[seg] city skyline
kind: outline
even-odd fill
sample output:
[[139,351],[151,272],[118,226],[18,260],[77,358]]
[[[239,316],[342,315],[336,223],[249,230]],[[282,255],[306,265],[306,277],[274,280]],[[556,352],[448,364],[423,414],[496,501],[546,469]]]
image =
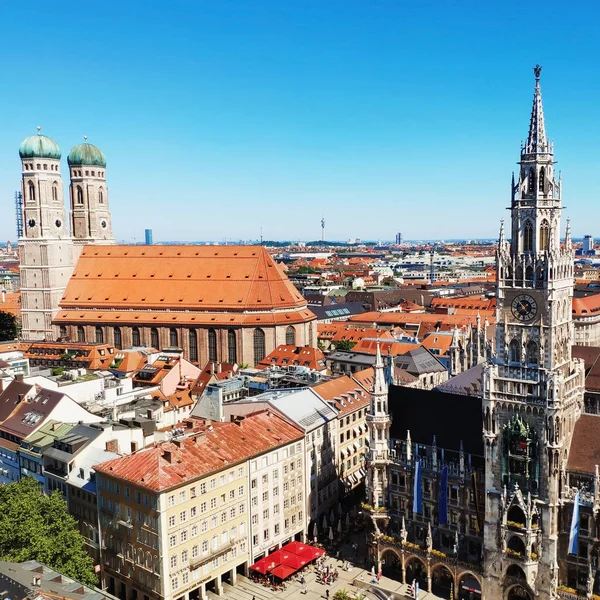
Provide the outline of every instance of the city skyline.
[[[0,136],[0,191],[5,216],[13,215],[13,196],[19,185],[18,144],[38,126],[61,146],[65,179],[65,156],[85,135],[105,152],[116,239],[141,241],[145,227],[153,229],[156,240],[259,239],[261,227],[264,239],[320,239],[320,218],[326,218],[326,239],[392,239],[398,226],[412,239],[493,238],[507,213],[509,181],[518,141],[527,135],[533,64],[543,64],[542,84],[549,137],[558,140],[556,151],[565,181],[566,216],[571,217],[574,237],[584,236],[595,157],[589,141],[600,133],[594,111],[600,89],[591,77],[594,18],[582,22],[540,3],[525,15],[491,7],[455,10],[436,2],[429,7],[365,2],[296,5],[238,2],[217,6],[180,3],[148,7],[143,12],[135,2],[124,7],[108,2],[100,14],[90,7],[57,14],[40,4],[0,8],[5,22],[26,21],[30,27],[28,42],[33,53],[55,47],[55,57],[40,68],[34,79],[22,59],[23,44],[12,30],[0,43],[7,59],[6,88],[17,92],[5,97],[7,121]],[[533,23],[530,14],[535,14],[535,27],[557,41],[542,52],[522,43]],[[0,222],[0,239],[14,239],[14,218]],[[84,34],[85,49],[69,49]],[[219,218],[226,206],[227,221]]]

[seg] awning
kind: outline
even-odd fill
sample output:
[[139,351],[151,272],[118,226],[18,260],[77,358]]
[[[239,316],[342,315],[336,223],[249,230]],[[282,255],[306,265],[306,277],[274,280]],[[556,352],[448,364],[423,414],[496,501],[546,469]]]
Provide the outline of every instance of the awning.
[[361,431],[359,427],[358,426],[354,426],[356,427],[353,427],[353,431],[357,434],[355,435],[360,435],[361,433]]
[[250,566],[250,569],[262,574],[265,574],[280,564],[281,563],[273,561],[273,555],[269,555],[256,562],[256,563]]
[[283,580],[286,579],[295,573],[298,570],[296,569],[282,564],[278,566],[271,570],[269,574]]
[[368,429],[367,425],[363,423],[363,424],[360,425],[361,431],[364,433],[366,433]]
[[362,477],[363,479],[366,475],[365,469],[364,468],[360,468],[359,471],[361,479]]
[[342,457],[346,457],[348,453],[348,450],[345,448],[344,447],[341,451],[341,453]]
[[282,550],[289,551],[303,559],[309,562],[317,558],[325,553],[325,551],[310,545],[301,543],[296,541],[293,541],[283,547]]
[[359,446],[357,442],[353,443],[354,448],[357,453],[359,450]]

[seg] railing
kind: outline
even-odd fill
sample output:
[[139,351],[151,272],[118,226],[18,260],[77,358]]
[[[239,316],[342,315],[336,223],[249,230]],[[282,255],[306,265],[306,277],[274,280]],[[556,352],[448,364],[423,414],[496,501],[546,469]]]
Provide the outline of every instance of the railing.
[[579,491],[579,502],[584,505],[589,506],[593,506],[595,498],[594,492],[590,491],[586,489],[579,489],[575,487],[569,487],[565,486],[563,493],[563,498],[567,500],[574,500],[577,492]]

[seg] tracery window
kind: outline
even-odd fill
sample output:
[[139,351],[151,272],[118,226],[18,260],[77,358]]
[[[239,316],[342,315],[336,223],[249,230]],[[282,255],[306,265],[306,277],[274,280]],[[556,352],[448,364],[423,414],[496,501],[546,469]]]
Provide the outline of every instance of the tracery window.
[[79,204],[83,204],[83,191],[81,187],[79,186],[77,186],[76,191],[76,195],[77,203]]
[[540,241],[539,245],[540,251],[544,251],[549,249],[549,233],[550,229],[548,221],[544,220],[541,224],[540,229]]
[[523,240],[523,252],[531,252],[533,249],[533,226],[531,221],[527,220],[524,225]]
[[264,358],[266,353],[265,348],[265,334],[263,330],[257,327],[254,332],[253,338],[254,360],[255,365],[261,362]]
[[216,331],[212,328],[208,330],[208,357],[210,361],[217,361],[217,338]]
[[141,340],[140,331],[138,327],[133,327],[132,330],[132,344],[134,347],[141,346]]
[[176,329],[175,328],[171,328],[169,334],[169,343],[171,347],[178,347],[179,345],[178,337],[178,333]]
[[117,349],[122,349],[122,335],[120,327],[115,327],[113,331],[114,340],[114,344]]
[[228,332],[228,362],[232,364],[237,363],[237,343],[236,334],[235,330],[231,329]]
[[35,187],[33,183],[34,182],[29,182],[28,187],[28,194],[29,200],[35,201]]
[[188,333],[189,358],[193,362],[197,362],[198,360],[197,332],[194,329],[190,329]]
[[160,350],[159,340],[159,336],[157,328],[151,328],[150,336],[151,338],[151,346],[156,349]]
[[95,331],[96,343],[104,343],[104,334],[102,329],[100,326],[96,326]]
[[292,326],[288,326],[286,330],[286,345],[296,345],[296,332],[294,327]]

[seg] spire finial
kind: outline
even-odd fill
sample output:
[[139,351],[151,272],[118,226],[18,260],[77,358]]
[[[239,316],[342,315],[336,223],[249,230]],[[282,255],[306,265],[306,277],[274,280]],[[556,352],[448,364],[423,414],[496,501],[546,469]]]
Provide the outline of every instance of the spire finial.
[[541,66],[537,64],[534,68],[534,72],[536,80],[532,110],[531,114],[528,138],[525,147],[525,153],[529,154],[546,153],[549,151],[545,128],[542,102],[541,89],[539,84],[541,71]]
[[89,136],[85,135],[83,137],[84,141],[87,141],[88,137]]
[[38,132],[39,135],[41,131],[41,126],[38,125],[36,128]]
[[535,77],[536,78],[536,82],[539,82],[541,74],[542,68],[539,64],[535,64],[537,65],[533,68]]

